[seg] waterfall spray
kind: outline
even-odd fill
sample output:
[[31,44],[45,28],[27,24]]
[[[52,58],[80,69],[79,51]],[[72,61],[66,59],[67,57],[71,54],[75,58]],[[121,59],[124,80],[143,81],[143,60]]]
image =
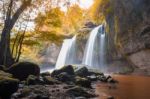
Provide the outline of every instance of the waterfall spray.
[[[101,25],[97,27],[92,30],[90,34],[89,39],[88,39],[85,51],[82,64],[88,65],[90,69],[91,68],[95,68],[102,69],[102,68],[104,65],[105,57],[104,59],[105,47],[105,36],[104,27],[105,26]],[[98,46],[99,47],[99,51],[98,49],[99,55],[95,55],[96,49],[94,48]],[[99,46],[96,42],[98,38],[99,34],[100,36],[100,44]],[[95,57],[97,56],[100,58]]]
[[75,36],[71,39],[65,39],[62,45],[62,48],[61,49],[58,57],[57,60],[55,67],[57,69],[59,69],[65,65],[72,64],[74,64],[76,61],[75,62],[76,58],[76,36]]

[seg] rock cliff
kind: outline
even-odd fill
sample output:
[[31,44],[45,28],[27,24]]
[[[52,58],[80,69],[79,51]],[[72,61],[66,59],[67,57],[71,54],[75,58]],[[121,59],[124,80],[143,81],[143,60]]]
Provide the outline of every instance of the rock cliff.
[[110,0],[109,5],[110,7],[111,5],[111,10],[109,14],[106,15],[107,28],[108,32],[109,41],[108,41],[110,48],[109,50],[113,50],[112,56],[118,56],[119,55],[123,57],[128,60],[129,63],[135,68],[148,71],[150,70],[150,34],[150,0]]

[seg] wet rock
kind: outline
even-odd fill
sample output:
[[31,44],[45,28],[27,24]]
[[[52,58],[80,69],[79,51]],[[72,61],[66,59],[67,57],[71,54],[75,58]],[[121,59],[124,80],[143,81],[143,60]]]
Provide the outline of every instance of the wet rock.
[[40,84],[44,84],[44,82],[40,81],[41,80],[37,77],[33,75],[29,75],[26,82],[27,85],[33,85]]
[[51,85],[55,84],[59,84],[60,82],[50,76],[47,76],[43,77],[43,79],[46,85],[47,84]]
[[69,82],[74,82],[75,80],[74,76],[72,75],[70,75],[65,72],[64,72],[60,74],[56,77],[59,81],[60,81],[68,83]]
[[88,98],[95,97],[95,95],[87,92],[86,90],[81,87],[77,87],[79,86],[75,87],[74,87],[67,90],[66,93],[72,96],[77,97],[84,97]]
[[63,68],[56,70],[54,70],[51,74],[52,77],[54,77],[64,72],[65,72],[69,75],[74,75],[74,73],[75,75],[74,70],[72,65],[67,65],[69,66],[64,66]]
[[3,71],[0,70],[0,77],[8,77],[12,78],[13,75],[9,73],[7,73]]
[[85,77],[89,75],[89,72],[87,68],[83,66],[84,67],[80,67],[75,70],[75,75],[82,77]]
[[43,72],[45,73],[41,73],[40,76],[44,77],[45,76],[51,76],[50,72]]
[[5,70],[5,66],[1,65],[0,66],[0,70],[4,71]]
[[107,82],[107,77],[105,76],[98,76],[98,79],[103,82]]
[[110,79],[111,78],[112,78],[109,74],[107,77],[106,75],[106,80]]
[[94,69],[90,69],[88,70],[90,75],[100,76],[104,76],[104,73],[98,71]]
[[12,94],[18,90],[19,86],[19,80],[12,78],[12,75],[8,73],[6,73],[2,71],[0,71],[0,97],[3,99],[9,99]]
[[114,78],[110,78],[106,81],[109,83],[117,83],[119,82],[113,79]]
[[26,80],[29,75],[33,75],[38,77],[40,73],[40,69],[39,66],[33,63],[27,62],[20,62],[18,63],[17,63],[11,66],[7,71],[8,72],[12,74],[13,74],[14,77],[22,81],[22,80]]
[[97,81],[98,79],[98,77],[94,75],[90,75],[92,76],[87,76],[87,79],[91,81]]
[[83,87],[90,88],[91,88],[91,81],[86,78],[76,77],[76,81],[75,84]]
[[106,99],[114,99],[114,97],[113,96],[110,96]]

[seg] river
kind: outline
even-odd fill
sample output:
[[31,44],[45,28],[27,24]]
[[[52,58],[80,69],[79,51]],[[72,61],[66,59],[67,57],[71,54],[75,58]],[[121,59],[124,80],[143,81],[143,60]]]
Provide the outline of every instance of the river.
[[99,95],[98,99],[106,99],[111,96],[113,96],[114,99],[150,99],[150,77],[140,76],[133,76],[117,75],[113,75],[113,78],[119,81],[119,83],[117,84],[112,84],[100,83],[96,85],[96,93]]

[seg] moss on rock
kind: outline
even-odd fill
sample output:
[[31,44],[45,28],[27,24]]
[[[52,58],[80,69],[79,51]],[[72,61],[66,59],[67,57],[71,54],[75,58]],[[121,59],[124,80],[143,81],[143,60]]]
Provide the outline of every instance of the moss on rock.
[[7,71],[8,72],[12,74],[13,74],[14,77],[22,81],[22,80],[26,80],[29,75],[33,75],[38,77],[40,74],[40,69],[38,65],[33,63],[27,62],[20,62],[18,63],[17,63],[11,66]]
[[2,71],[0,71],[0,98],[5,99],[9,99],[12,94],[18,90],[19,84],[19,80],[17,79],[12,78],[12,75],[8,73],[6,73]]

